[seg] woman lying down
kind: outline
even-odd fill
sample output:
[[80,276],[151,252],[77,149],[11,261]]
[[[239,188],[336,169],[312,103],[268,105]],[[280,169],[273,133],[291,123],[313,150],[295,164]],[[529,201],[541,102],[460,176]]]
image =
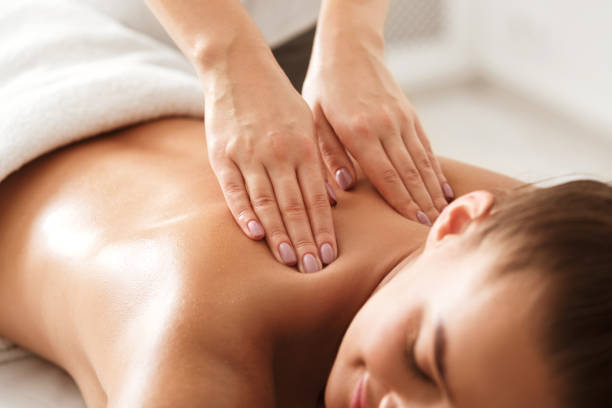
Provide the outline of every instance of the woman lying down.
[[263,243],[248,239],[232,219],[202,146],[203,122],[189,119],[165,119],[129,128],[63,148],[38,159],[7,178],[0,186],[0,333],[65,369],[76,382],[89,407],[314,407],[320,404],[330,408],[387,407],[609,407],[612,359],[612,187],[595,181],[578,181],[543,189],[522,188],[515,180],[442,158],[441,162],[458,196],[441,214],[431,228],[404,218],[387,205],[359,172],[355,191],[340,193],[332,215],[340,247],[337,260],[318,273],[304,274],[278,262]]
[[[303,94],[297,93],[240,3],[217,0],[202,2],[149,1],[187,56],[204,58],[191,61],[201,79],[162,35],[139,31],[148,15],[143,7],[129,17],[127,3],[23,0],[0,9],[0,25],[12,35],[0,36],[0,76],[7,83],[0,92],[0,334],[56,364],[72,375],[89,408],[182,407],[286,407],[369,408],[373,407],[542,408],[612,407],[612,187],[593,181],[580,181],[545,189],[524,188],[515,180],[434,156],[405,96],[382,62],[382,34],[385,7],[382,1],[324,2]],[[231,195],[248,187],[262,153],[283,151],[261,143],[253,128],[265,136],[280,135],[294,157],[310,170],[268,171],[271,185],[295,173],[291,183],[277,190],[284,225],[270,200],[259,200],[255,213],[238,210]],[[222,52],[199,53],[188,46],[227,37],[237,26],[249,42]],[[335,209],[331,210],[318,166],[314,127],[322,147],[322,156],[340,188]],[[209,161],[206,145],[241,152],[241,160]],[[342,130],[349,117],[359,118],[356,134]],[[283,198],[283,191],[301,191],[305,201]],[[202,123],[201,89],[205,89],[207,121]],[[277,169],[287,169],[287,155],[277,153]],[[342,144],[353,154],[359,166],[353,168]],[[343,24],[352,27],[351,35],[337,35]],[[373,122],[378,133],[359,134]],[[201,119],[168,119],[183,114]],[[232,173],[234,181],[223,183],[222,176]],[[208,64],[221,55],[229,61]],[[112,132],[84,141],[83,136]],[[422,182],[410,184],[411,173]]]

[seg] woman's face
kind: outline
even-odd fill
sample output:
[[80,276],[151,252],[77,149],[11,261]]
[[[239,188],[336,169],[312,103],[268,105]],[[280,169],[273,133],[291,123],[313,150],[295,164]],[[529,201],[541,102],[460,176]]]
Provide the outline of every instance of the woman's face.
[[540,316],[538,312],[545,286],[538,273],[521,273],[495,274],[495,259],[500,252],[484,247],[466,250],[465,235],[473,232],[475,215],[485,207],[473,209],[470,217],[465,217],[466,208],[456,208],[464,205],[476,205],[482,198],[476,194],[465,203],[458,200],[444,211],[430,232],[426,247],[422,255],[404,261],[392,271],[393,277],[373,295],[354,318],[344,338],[329,378],[326,393],[327,408],[404,407],[436,407],[479,408],[532,407],[545,408],[554,406],[552,376],[539,351],[537,332]]

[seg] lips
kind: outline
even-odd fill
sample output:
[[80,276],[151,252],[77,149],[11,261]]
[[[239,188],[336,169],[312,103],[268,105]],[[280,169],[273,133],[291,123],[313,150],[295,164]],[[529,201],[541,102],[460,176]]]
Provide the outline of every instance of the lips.
[[366,393],[366,373],[360,379],[356,386],[352,397],[351,402],[349,408],[367,408]]

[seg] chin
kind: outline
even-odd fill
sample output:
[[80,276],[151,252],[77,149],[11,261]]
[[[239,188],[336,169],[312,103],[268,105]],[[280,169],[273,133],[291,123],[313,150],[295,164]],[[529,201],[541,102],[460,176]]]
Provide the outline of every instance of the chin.
[[344,341],[341,346],[333,366],[330,372],[325,390],[325,408],[349,408],[353,392],[363,373],[358,369],[359,365],[358,362],[353,363],[348,363],[343,352]]

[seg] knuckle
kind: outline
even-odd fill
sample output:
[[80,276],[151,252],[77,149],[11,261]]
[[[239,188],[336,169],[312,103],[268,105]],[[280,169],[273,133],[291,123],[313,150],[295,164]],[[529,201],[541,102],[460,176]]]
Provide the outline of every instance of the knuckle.
[[243,149],[247,148],[246,150],[248,151],[248,143],[244,143],[244,141],[240,143],[235,138],[226,143],[223,149],[223,152],[225,156],[233,160],[238,159],[241,155]]
[[320,142],[319,146],[321,158],[325,164],[331,169],[335,169],[346,166],[345,161],[345,153],[339,150],[338,150],[324,142]]
[[292,219],[304,217],[305,215],[305,209],[302,203],[296,198],[289,200],[281,206],[281,210],[285,216],[292,218]]
[[311,209],[315,210],[324,209],[328,208],[330,204],[329,203],[328,195],[325,193],[315,193],[308,199],[307,204],[308,208]]
[[424,170],[429,171],[433,171],[433,167],[432,163],[428,157],[426,156],[425,156],[418,160],[418,162],[420,167]]
[[290,147],[288,141],[288,134],[276,131],[270,131],[266,136],[269,143],[270,152],[272,156],[275,160],[282,161],[286,161],[289,156],[290,151]]
[[387,111],[384,111],[378,115],[377,122],[376,122],[378,130],[385,132],[391,132],[395,130],[395,124],[393,116]]
[[279,226],[274,226],[269,228],[268,227],[267,235],[268,239],[273,242],[277,242],[286,241],[287,239],[287,235],[284,229]]
[[313,135],[310,135],[306,132],[292,131],[285,133],[280,133],[276,132],[268,136],[270,143],[270,151],[272,158],[278,162],[286,162],[295,157],[297,152],[298,158],[302,161],[312,161],[317,155],[317,148]]
[[331,161],[335,159],[336,151],[336,150],[333,145],[321,139],[319,139],[319,144],[318,142],[320,152],[323,159],[327,161]]
[[274,197],[268,194],[260,194],[253,197],[252,198],[252,203],[255,209],[268,209],[276,204],[276,201]]
[[333,241],[333,231],[331,227],[332,226],[325,225],[321,225],[316,228],[315,234],[321,242],[326,241]]
[[300,253],[312,252],[316,253],[316,251],[314,251],[314,246],[313,242],[309,239],[305,238],[297,238],[293,243],[294,246],[296,250]]
[[430,146],[428,146],[428,142],[423,142],[423,145],[425,149],[427,157],[430,162],[434,168],[438,165],[438,161],[436,156],[435,155],[432,151]]
[[244,189],[243,185],[235,181],[227,181],[224,183],[223,190],[225,191],[226,195],[230,197],[234,197],[238,195],[241,195],[244,191]]
[[407,129],[413,129],[415,125],[415,122],[413,114],[410,112],[408,112],[403,114],[403,121]]
[[399,176],[396,170],[392,168],[390,168],[382,171],[381,176],[381,178],[385,183],[390,184],[394,184],[399,182],[400,181]]
[[408,183],[413,184],[419,184],[421,180],[420,175],[417,169],[413,167],[409,167],[403,171],[403,174],[404,178]]
[[369,117],[364,114],[355,115],[350,121],[349,128],[351,132],[361,137],[368,136],[370,133],[370,125],[371,121],[370,121]]
[[312,161],[316,158],[317,154],[316,152],[316,148],[313,142],[309,139],[306,141],[308,142],[304,142],[299,145],[299,148],[301,159],[307,162],[311,162]]

